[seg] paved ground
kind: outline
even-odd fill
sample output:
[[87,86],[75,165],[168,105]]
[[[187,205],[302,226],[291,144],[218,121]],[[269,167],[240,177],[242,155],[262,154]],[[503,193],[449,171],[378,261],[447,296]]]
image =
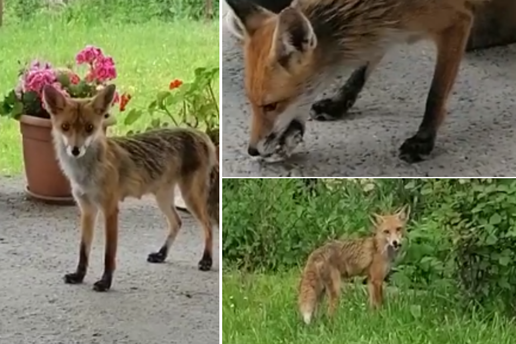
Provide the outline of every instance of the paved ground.
[[[160,246],[165,236],[164,220],[151,200],[129,201],[123,204],[121,212],[118,263],[113,288],[110,292],[102,294],[92,291],[92,283],[102,274],[103,244],[103,229],[98,227],[92,253],[92,266],[83,285],[64,285],[61,275],[74,269],[77,258],[78,236],[78,212],[76,208],[43,205],[27,200],[22,192],[23,183],[18,179],[0,178],[0,344],[94,344],[98,343],[139,344],[189,343],[216,344],[219,338],[219,272],[218,253],[214,258],[214,269],[209,272],[197,271],[197,264],[202,252],[202,231],[189,215],[181,214],[184,224],[166,264],[153,265],[146,262],[146,255]],[[214,251],[218,252],[218,239]]]
[[439,135],[431,160],[412,165],[400,161],[397,156],[398,149],[405,139],[414,134],[422,119],[424,104],[433,72],[434,58],[434,47],[424,43],[405,47],[388,55],[373,75],[348,119],[337,122],[309,122],[305,136],[305,146],[293,161],[287,164],[264,164],[251,159],[246,152],[248,128],[249,109],[243,94],[241,49],[224,27],[223,40],[223,177],[258,176],[491,176],[516,176],[516,45],[469,54],[465,60],[448,106],[449,116]]

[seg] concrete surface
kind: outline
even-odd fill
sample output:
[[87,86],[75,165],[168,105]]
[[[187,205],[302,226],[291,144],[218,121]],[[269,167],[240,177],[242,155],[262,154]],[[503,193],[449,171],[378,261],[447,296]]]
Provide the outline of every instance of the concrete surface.
[[[462,64],[461,70],[448,105],[449,115],[438,135],[436,145],[429,159],[421,163],[410,165],[400,160],[397,155],[402,142],[415,133],[422,119],[426,97],[432,77],[435,58],[435,48],[427,43],[420,43],[410,46],[403,46],[387,55],[369,81],[348,117],[338,122],[308,122],[305,143],[299,154],[287,163],[268,164],[251,159],[246,153],[250,110],[244,95],[242,76],[243,69],[241,48],[224,26],[223,33],[223,117],[222,172],[224,177],[294,176],[319,177],[348,176],[352,177],[401,176],[436,176],[440,177],[475,176],[516,176],[516,44],[468,54]],[[223,2],[224,13],[227,5]],[[337,77],[348,77],[344,74]]]
[[63,274],[74,270],[77,260],[79,237],[77,207],[48,206],[27,200],[23,192],[23,182],[18,178],[0,178],[0,344],[113,344],[160,344],[169,343],[216,344],[219,338],[219,278],[218,231],[214,233],[215,241],[214,268],[209,272],[197,271],[197,263],[202,254],[203,244],[202,230],[191,216],[182,212],[183,226],[165,264],[151,264],[146,262],[147,254],[159,248],[166,234],[164,219],[151,199],[126,201],[121,207],[118,264],[112,289],[107,294],[92,291],[92,285],[102,273],[104,236],[101,220],[98,224],[91,257],[91,266],[83,285],[65,285],[62,280]]

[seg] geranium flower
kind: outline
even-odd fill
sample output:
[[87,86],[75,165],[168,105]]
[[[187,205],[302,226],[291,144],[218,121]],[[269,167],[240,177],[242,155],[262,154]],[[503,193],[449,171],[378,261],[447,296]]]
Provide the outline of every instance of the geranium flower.
[[174,79],[176,80],[171,81],[169,85],[169,89],[172,90],[177,88],[181,86],[184,83],[180,80],[178,79]]

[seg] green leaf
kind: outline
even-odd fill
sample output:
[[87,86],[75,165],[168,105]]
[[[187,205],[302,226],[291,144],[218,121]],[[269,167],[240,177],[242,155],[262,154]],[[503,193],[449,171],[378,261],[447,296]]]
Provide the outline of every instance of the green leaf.
[[411,305],[410,308],[410,312],[415,319],[416,319],[420,318],[422,313],[421,306],[419,305]]
[[129,126],[135,123],[141,116],[142,115],[142,111],[133,108],[129,111],[124,120],[124,125]]
[[500,224],[502,220],[501,216],[497,213],[494,213],[491,217],[489,221],[490,224],[492,225],[496,225]]
[[161,127],[161,120],[158,118],[154,118],[151,120],[150,127],[153,128],[157,128]]

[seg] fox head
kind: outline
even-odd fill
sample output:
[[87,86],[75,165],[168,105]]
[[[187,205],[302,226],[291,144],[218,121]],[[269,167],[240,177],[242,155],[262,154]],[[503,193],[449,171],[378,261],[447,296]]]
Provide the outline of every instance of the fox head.
[[67,97],[57,89],[50,85],[46,85],[43,89],[42,94],[43,103],[51,118],[52,128],[52,132],[57,144],[61,145],[69,156],[75,158],[81,158],[94,141],[103,135],[103,125],[105,118],[113,102],[115,95],[115,85],[109,85],[102,89],[92,99],[75,99]]
[[389,215],[383,215],[373,214],[372,221],[375,227],[376,231],[375,233],[377,241],[383,244],[387,247],[392,247],[395,251],[401,247],[405,231],[405,227],[410,211],[409,206],[405,206],[393,214]]
[[279,147],[289,142],[287,135],[303,133],[312,100],[304,96],[315,92],[311,79],[313,74],[312,70],[316,65],[315,53],[317,45],[317,38],[311,23],[298,7],[297,0],[293,2],[278,13],[274,13],[250,1],[226,0],[232,11],[226,18],[233,32],[244,40],[245,80],[245,90],[252,109],[252,116],[248,152],[252,156],[268,157],[276,152]]

